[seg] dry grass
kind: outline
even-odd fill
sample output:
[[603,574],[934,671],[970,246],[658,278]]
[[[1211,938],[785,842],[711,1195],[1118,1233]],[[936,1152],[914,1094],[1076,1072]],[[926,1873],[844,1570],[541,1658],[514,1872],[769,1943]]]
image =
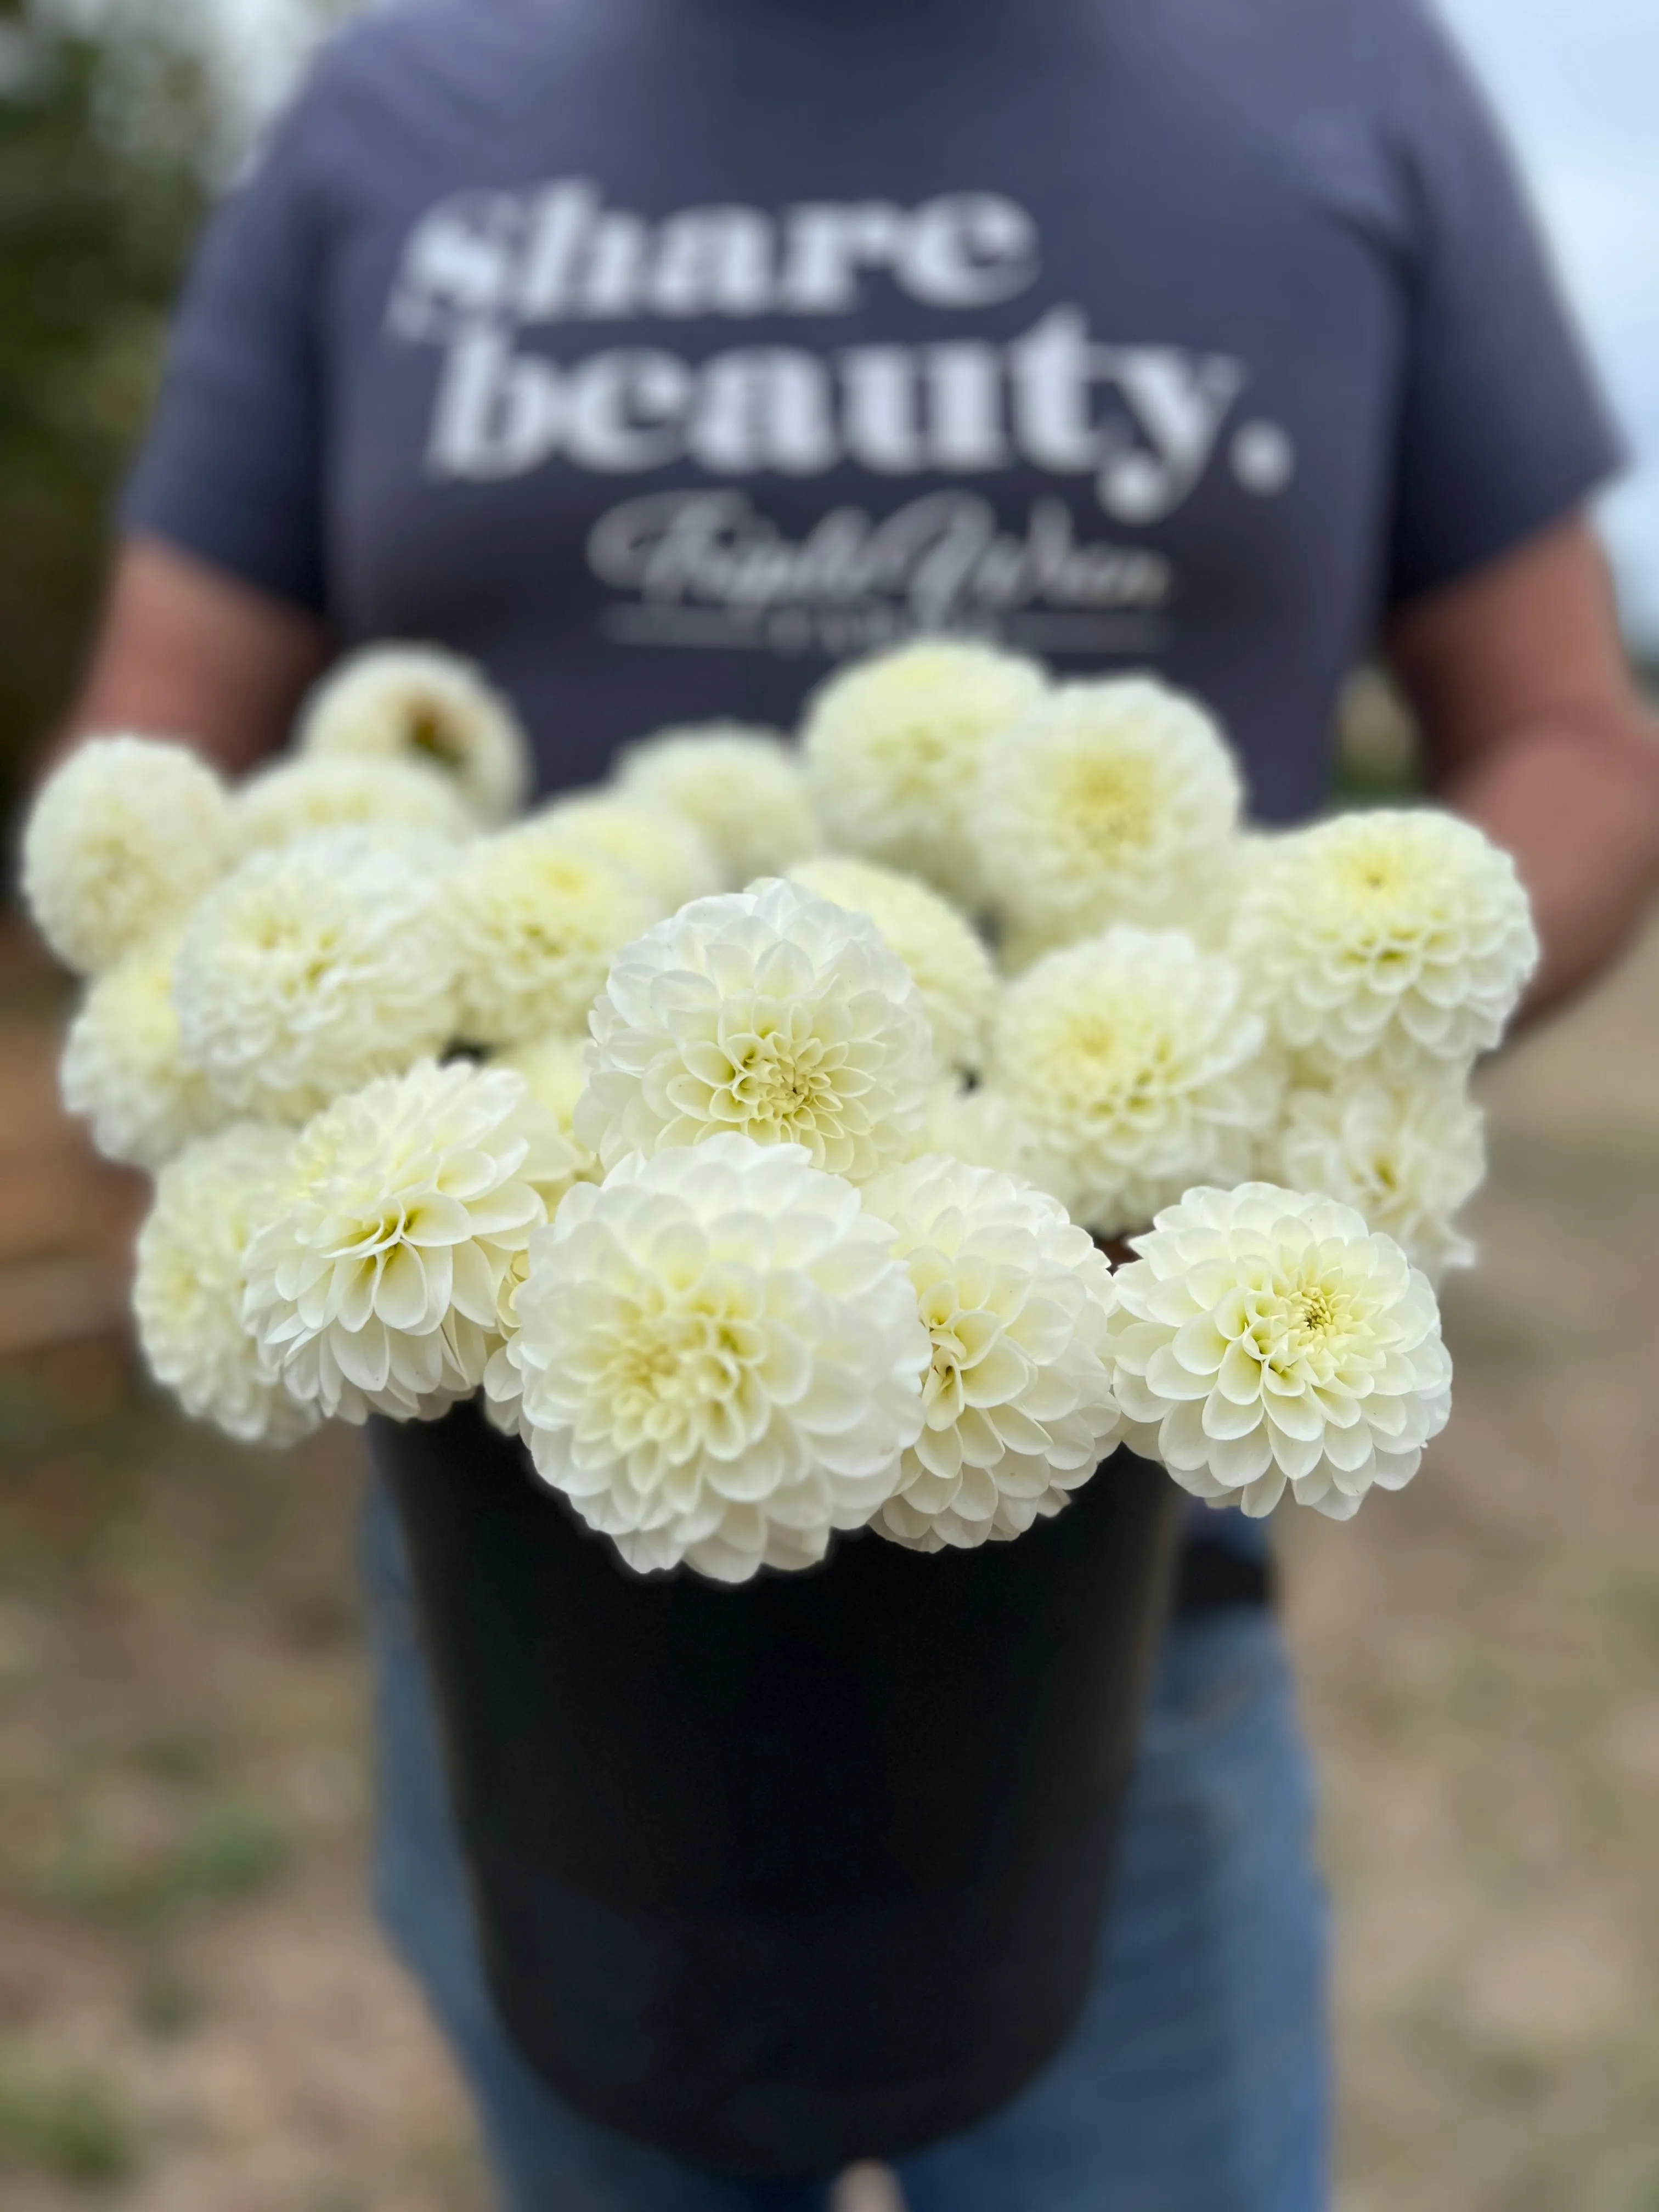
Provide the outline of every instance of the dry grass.
[[1447,1329],[1458,1364],[1456,1413],[1422,1481],[1342,1531],[1305,1516],[1287,1531],[1291,1621],[1326,1784],[1328,1857],[1338,1902],[1347,2212],[1659,2212],[1659,1895],[1652,1872],[1659,1829],[1659,935],[1598,999],[1518,1051],[1486,1077],[1494,1173],[1476,1212],[1483,1266],[1448,1295]]
[[[30,963],[0,947],[0,2197],[10,2212],[468,2212],[485,2202],[463,2106],[417,2006],[380,1952],[363,1907],[364,1713],[349,1552],[358,1466],[351,1441],[329,1437],[288,1460],[240,1454],[179,1423],[143,1388],[108,1319],[135,1195],[125,1180],[92,1169],[52,1109],[53,994]],[[1340,1530],[1304,1517],[1288,1532],[1290,1613],[1327,1783],[1328,1855],[1340,1909],[1345,2212],[1659,2212],[1659,1899],[1650,1874],[1659,1825],[1659,1474],[1651,1445],[1659,1229],[1659,939],[1600,1000],[1492,1074],[1495,1172],[1480,1218],[1486,1266],[1449,1301],[1461,1389],[1453,1431],[1419,1485]]]

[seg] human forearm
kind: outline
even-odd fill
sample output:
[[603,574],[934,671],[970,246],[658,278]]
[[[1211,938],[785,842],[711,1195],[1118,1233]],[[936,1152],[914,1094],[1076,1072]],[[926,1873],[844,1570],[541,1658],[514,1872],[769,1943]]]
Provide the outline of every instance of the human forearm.
[[1396,611],[1385,637],[1390,660],[1423,729],[1433,795],[1472,819],[1512,854],[1532,898],[1542,944],[1542,963],[1522,1011],[1533,1019],[1590,981],[1624,948],[1659,883],[1659,731],[1633,690],[1620,647],[1614,603],[1604,562],[1586,521],[1573,515],[1485,570]]
[[1531,896],[1542,948],[1541,963],[1522,1006],[1522,1021],[1534,1019],[1592,981],[1620,953],[1636,932],[1659,886],[1659,732],[1633,725],[1607,732],[1546,725],[1521,733],[1445,780],[1436,793],[1511,853]]
[[155,542],[139,540],[125,547],[116,568],[108,604],[82,688],[51,745],[43,769],[88,733],[119,730],[173,737],[192,744],[231,772],[240,772],[283,743],[304,691],[329,660],[331,647],[326,626],[312,615],[257,592]]

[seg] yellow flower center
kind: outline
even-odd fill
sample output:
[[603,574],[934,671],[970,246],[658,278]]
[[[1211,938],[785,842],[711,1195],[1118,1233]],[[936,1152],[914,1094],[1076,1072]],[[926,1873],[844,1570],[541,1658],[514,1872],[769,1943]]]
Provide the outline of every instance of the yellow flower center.
[[818,1113],[834,1108],[838,1102],[830,1073],[822,1063],[817,1040],[808,1040],[804,1048],[794,1046],[787,1038],[775,1034],[752,1040],[736,1063],[728,1091],[745,1121],[763,1123],[783,1133],[798,1123],[812,1121]]
[[407,743],[410,750],[449,770],[460,767],[465,760],[465,745],[444,709],[436,702],[424,701],[414,703],[410,709],[406,726]]
[[1125,1003],[1112,1017],[1096,1011],[1073,1014],[1064,1028],[1062,1049],[1056,1058],[1064,1086],[1075,1103],[1111,1115],[1141,1114],[1160,1106],[1178,1078],[1171,1041],[1149,1010]]
[[684,1319],[660,1317],[654,1329],[628,1342],[618,1352],[611,1376],[619,1400],[641,1398],[657,1401],[677,1390],[690,1353],[695,1351],[698,1332],[694,1328],[688,1330]]
[[1079,762],[1060,787],[1062,811],[1079,841],[1101,859],[1109,860],[1148,843],[1157,818],[1155,781],[1148,763],[1133,759],[1094,759]]
[[766,1356],[766,1333],[755,1319],[726,1310],[726,1301],[705,1285],[690,1292],[685,1303],[635,1310],[620,1328],[612,1331],[592,1373],[596,1400],[605,1406],[609,1423],[626,1449],[641,1446],[661,1453],[670,1464],[685,1465],[711,1443],[733,1443],[760,1432],[769,1416],[765,1393],[758,1388],[754,1371]]
[[1306,1338],[1323,1336],[1334,1327],[1336,1320],[1335,1306],[1331,1295],[1323,1285],[1314,1285],[1294,1295],[1290,1301],[1293,1328]]

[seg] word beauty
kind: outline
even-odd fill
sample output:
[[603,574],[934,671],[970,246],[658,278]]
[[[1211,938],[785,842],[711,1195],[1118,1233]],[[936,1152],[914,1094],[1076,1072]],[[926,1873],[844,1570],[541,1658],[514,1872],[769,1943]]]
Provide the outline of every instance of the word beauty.
[[[434,478],[483,482],[523,475],[559,459],[598,473],[635,473],[687,462],[718,476],[769,471],[807,478],[848,464],[880,477],[981,474],[1024,463],[1056,477],[1092,478],[1102,509],[1120,524],[1156,523],[1182,503],[1215,458],[1249,373],[1233,356],[1165,344],[1102,342],[1077,303],[1051,303],[1012,339],[949,331],[926,343],[856,344],[830,350],[778,343],[722,349],[699,361],[661,345],[627,343],[555,359],[544,334],[623,322],[828,317],[854,313],[878,282],[947,317],[994,307],[1025,292],[1041,275],[1036,222],[1016,202],[994,192],[947,192],[909,210],[885,202],[805,204],[771,214],[739,205],[683,209],[655,222],[605,205],[588,179],[563,179],[514,192],[469,191],[447,198],[420,219],[405,246],[387,309],[387,328],[400,341],[441,345],[447,352],[426,460]],[[1240,485],[1260,496],[1282,492],[1294,471],[1294,452],[1277,425],[1246,422],[1224,443]]]
[[[459,335],[450,347],[428,452],[428,469],[441,477],[484,480],[523,475],[561,456],[580,468],[607,473],[634,473],[687,460],[714,475],[817,476],[847,463],[889,477],[993,471],[1022,461],[1054,475],[1091,477],[1103,510],[1123,524],[1157,521],[1181,504],[1209,465],[1243,378],[1229,357],[1094,343],[1080,311],[1060,307],[1006,347],[979,340],[845,348],[832,358],[782,345],[733,349],[695,363],[656,346],[608,349],[568,365],[520,348],[500,326],[485,323]],[[1232,455],[1245,489],[1270,494],[1287,481],[1288,459],[1277,453],[1263,465],[1258,424]]]

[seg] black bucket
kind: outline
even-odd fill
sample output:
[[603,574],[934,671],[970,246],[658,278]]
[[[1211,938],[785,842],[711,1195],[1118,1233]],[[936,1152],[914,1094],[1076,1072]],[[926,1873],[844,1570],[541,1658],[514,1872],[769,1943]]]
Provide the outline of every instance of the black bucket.
[[594,2119],[700,2167],[754,2179],[830,2172],[860,2157],[896,2157],[963,2130],[1005,2104],[1054,2056],[1077,2021],[1089,1987],[1149,1660],[1166,1604],[1176,1493],[1163,1473],[1125,1451],[1109,1459],[1066,1511],[1014,1543],[921,1557],[867,1534],[842,1540],[823,1569],[732,1588],[630,1573],[469,1407],[435,1425],[385,1431],[379,1442],[406,1528],[488,1978],[508,2033],[559,2094]]

